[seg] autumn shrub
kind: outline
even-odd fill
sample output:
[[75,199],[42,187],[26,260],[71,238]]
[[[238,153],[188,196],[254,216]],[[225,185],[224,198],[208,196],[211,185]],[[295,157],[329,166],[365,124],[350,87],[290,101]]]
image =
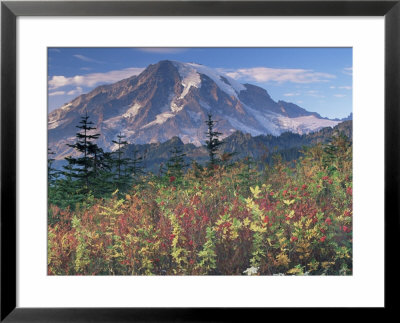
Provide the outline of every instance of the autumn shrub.
[[48,274],[53,275],[240,275],[244,274],[261,275],[352,275],[352,147],[344,137],[338,137],[328,145],[319,145],[306,149],[296,163],[287,164],[278,159],[267,172],[261,172],[246,159],[229,166],[217,165],[212,169],[191,168],[178,180],[173,175],[162,179],[156,176],[148,176],[143,182],[135,186],[124,196],[116,192],[109,199],[96,199],[78,207],[61,209],[55,206],[49,206],[48,243]]

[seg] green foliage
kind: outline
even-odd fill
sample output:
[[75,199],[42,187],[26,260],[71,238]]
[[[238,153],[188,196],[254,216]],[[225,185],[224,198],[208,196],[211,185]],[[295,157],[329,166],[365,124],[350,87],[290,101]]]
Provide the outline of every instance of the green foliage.
[[[48,244],[48,271],[50,275],[239,275],[352,275],[352,146],[348,139],[339,134],[327,144],[320,144],[304,149],[301,156],[296,162],[288,163],[278,156],[265,171],[260,172],[250,158],[232,163],[230,167],[216,164],[211,175],[209,170],[194,162],[188,170],[180,175],[180,184],[166,176],[144,176],[140,184],[134,185],[125,192],[115,191],[110,196],[100,197],[80,191],[77,180],[68,175],[68,165],[63,179],[55,183],[65,191],[57,190],[49,201]],[[180,160],[169,164],[180,164]],[[177,149],[176,156],[181,154]]]
[[51,156],[56,154],[49,148],[48,149],[48,186],[54,186],[56,181],[60,175],[58,171],[54,168],[53,169],[53,164],[55,159],[50,157]]
[[130,172],[132,176],[134,185],[135,184],[140,184],[143,176],[145,175],[144,168],[142,164],[144,159],[144,157],[139,155],[137,150],[135,150],[134,153],[133,158],[130,162],[130,165],[128,169],[128,172]]
[[171,176],[175,178],[176,182],[181,182],[185,169],[188,165],[185,162],[185,158],[186,154],[184,154],[181,148],[177,146],[176,145],[172,151],[171,150],[172,155],[168,161],[167,164],[167,176],[171,177]]
[[200,260],[198,266],[199,270],[204,271],[205,274],[212,273],[217,268],[217,264],[216,260],[217,256],[215,252],[215,232],[214,232],[212,227],[207,227],[206,230],[206,240],[203,246],[203,248],[198,254],[198,256]]
[[128,143],[128,142],[123,139],[127,137],[120,133],[117,137],[117,140],[111,140],[118,148],[112,153],[115,157],[113,159],[113,166],[115,170],[115,174],[113,176],[113,181],[115,185],[118,190],[123,192],[129,189],[132,183],[133,178],[132,175],[132,170],[130,166],[131,160],[128,158],[124,157]]
[[[49,191],[48,196],[49,205],[53,204],[63,208],[69,207],[74,210],[79,204],[85,203],[88,204],[88,197],[93,196],[97,198],[110,198],[113,191],[118,190],[120,195],[129,190],[133,183],[138,183],[140,177],[143,173],[140,164],[142,158],[134,158],[134,160],[124,157],[125,150],[127,143],[124,139],[125,137],[121,134],[117,135],[117,140],[111,141],[118,147],[114,153],[106,152],[95,143],[95,140],[99,138],[99,134],[94,134],[95,129],[87,114],[81,118],[80,124],[76,127],[81,130],[76,135],[76,143],[67,145],[75,149],[76,157],[66,157],[67,165],[64,165],[62,171],[56,171],[52,166],[54,159],[48,158]],[[54,154],[50,150],[49,155]]]
[[70,176],[80,181],[83,189],[87,192],[90,190],[90,182],[91,178],[95,177],[97,173],[97,169],[99,161],[100,150],[93,140],[97,139],[100,135],[98,134],[93,134],[92,130],[97,128],[90,126],[94,123],[90,121],[86,111],[86,116],[81,117],[80,125],[76,127],[81,130],[76,135],[76,142],[73,144],[67,144],[67,146],[75,149],[82,156],[76,157],[67,157],[66,159],[70,167]]
[[207,138],[205,146],[208,152],[209,156],[209,168],[212,168],[220,162],[220,158],[218,158],[217,153],[220,147],[223,143],[224,142],[219,139],[219,136],[223,134],[214,130],[215,129],[216,121],[212,120],[212,115],[208,113],[208,118],[205,122],[208,128],[206,135]]

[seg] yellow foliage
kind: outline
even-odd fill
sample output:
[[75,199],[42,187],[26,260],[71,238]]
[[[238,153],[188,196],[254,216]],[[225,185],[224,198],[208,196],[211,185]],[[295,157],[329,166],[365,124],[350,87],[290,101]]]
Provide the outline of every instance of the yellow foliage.
[[327,262],[322,262],[321,265],[324,269],[328,269],[330,266],[335,264],[335,262],[331,262],[325,261]]
[[317,261],[313,261],[309,263],[308,262],[309,271],[311,272],[317,270],[319,266],[319,262]]
[[294,203],[295,202],[294,198],[293,200],[283,200],[284,203],[289,206],[290,205]]
[[276,256],[276,262],[278,266],[281,266],[288,267],[290,261],[288,257],[285,253],[281,253]]
[[259,194],[261,193],[261,189],[260,191],[258,184],[255,188],[250,187],[250,190],[254,197],[255,198],[259,198]]
[[245,199],[247,207],[250,209],[252,209],[255,205],[254,200],[253,202],[252,198],[248,197],[250,198],[247,198]]
[[267,228],[265,227],[259,226],[256,224],[252,222],[250,225],[250,230],[254,232],[258,232],[262,233],[267,231]]
[[298,268],[299,267],[295,267],[287,271],[287,274],[298,275],[303,275],[303,273],[302,269]]
[[312,219],[308,219],[307,221],[306,219],[305,226],[307,228],[311,225],[312,221]]

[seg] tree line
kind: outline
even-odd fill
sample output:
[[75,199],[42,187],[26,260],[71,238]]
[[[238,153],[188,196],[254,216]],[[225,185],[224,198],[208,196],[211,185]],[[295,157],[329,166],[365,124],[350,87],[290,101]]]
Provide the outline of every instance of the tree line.
[[[49,147],[48,152],[48,202],[63,208],[85,202],[93,198],[101,198],[109,196],[116,191],[120,194],[127,192],[133,185],[143,184],[146,173],[143,165],[145,154],[140,155],[136,149],[131,159],[126,156],[126,150],[129,143],[123,134],[119,133],[112,142],[115,146],[115,150],[111,152],[105,151],[97,145],[96,141],[100,136],[86,112],[76,127],[80,130],[75,134],[75,143],[66,145],[75,151],[74,156],[69,156],[65,158],[66,163],[61,170],[54,168],[54,153]],[[209,160],[206,167],[212,172],[216,165],[226,162],[232,154],[219,156],[218,151],[223,143],[219,136],[223,134],[215,130],[216,122],[212,118],[210,113],[205,121],[207,128],[205,146],[208,152]],[[165,166],[161,165],[158,179],[167,182],[179,182],[189,164],[185,163],[185,155],[180,147],[176,146],[170,151],[171,156]],[[203,167],[194,161],[194,167]]]

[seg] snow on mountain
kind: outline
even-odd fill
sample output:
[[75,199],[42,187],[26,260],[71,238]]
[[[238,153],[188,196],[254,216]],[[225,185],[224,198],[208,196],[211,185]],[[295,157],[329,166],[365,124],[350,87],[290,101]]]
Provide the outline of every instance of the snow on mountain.
[[258,121],[260,125],[263,129],[263,134],[267,133],[275,135],[279,135],[282,131],[283,127],[279,127],[279,124],[277,124],[276,120],[279,115],[275,114],[276,113],[270,112],[260,111],[249,107],[249,106],[245,105],[245,109]]
[[205,121],[210,112],[217,123],[216,128],[225,138],[237,130],[253,135],[268,134],[278,135],[287,131],[303,134],[325,127],[333,127],[341,121],[325,119],[316,113],[310,112],[294,104],[282,101],[275,102],[265,89],[249,84],[242,84],[218,71],[203,65],[194,63],[183,63],[175,61],[163,61],[148,66],[140,75],[125,79],[113,84],[99,86],[89,93],[81,95],[62,107],[48,114],[48,129],[49,147],[56,152],[56,158],[62,158],[73,152],[66,144],[73,142],[76,129],[81,117],[87,112],[100,134],[97,142],[102,148],[113,149],[111,142],[121,132],[128,142],[141,144],[153,142],[163,142],[177,135],[185,143],[192,143],[199,146],[205,142],[207,129]]
[[192,86],[198,88],[201,86],[201,79],[199,74],[195,68],[194,68],[189,64],[184,64],[176,62],[173,62],[174,66],[177,67],[182,81],[181,83],[183,87],[183,90],[179,98],[183,99],[189,91]]
[[147,128],[152,126],[158,124],[160,125],[164,123],[170,118],[174,117],[176,115],[173,113],[169,112],[166,112],[156,115],[156,119],[145,125],[140,128],[142,129]]
[[300,134],[305,134],[311,132],[313,132],[325,127],[332,127],[336,126],[339,122],[327,119],[318,118],[313,115],[305,116],[293,118],[283,117],[277,117],[282,127],[288,131]]
[[130,107],[128,108],[122,116],[122,117],[127,118],[134,118],[137,114],[138,113],[140,108],[141,108],[141,105],[137,103],[135,103]]
[[215,82],[220,89],[229,95],[237,98],[237,94],[241,91],[246,89],[243,84],[241,84],[235,80],[226,75],[222,75],[215,70],[203,65],[194,63],[184,63],[173,61],[174,66],[178,68],[182,80],[182,84],[184,87],[181,97],[185,96],[189,90],[191,85],[197,88],[201,86],[200,74],[206,75]]
[[234,132],[237,130],[239,130],[243,132],[244,133],[248,133],[254,136],[260,135],[266,133],[264,132],[248,126],[241,122],[235,118],[229,117],[227,117],[227,119],[233,128],[230,129],[230,132]]

